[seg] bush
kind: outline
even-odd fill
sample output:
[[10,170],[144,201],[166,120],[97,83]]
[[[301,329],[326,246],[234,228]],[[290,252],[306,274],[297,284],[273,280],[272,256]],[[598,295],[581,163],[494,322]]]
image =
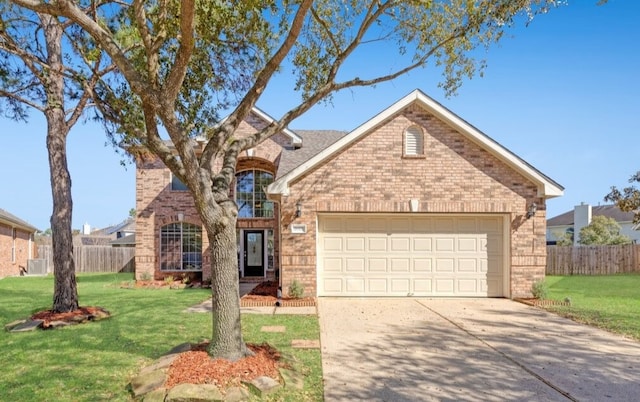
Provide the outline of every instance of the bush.
[[303,296],[304,292],[304,287],[301,283],[296,280],[294,280],[289,287],[289,296],[292,298],[300,298]]
[[537,280],[532,284],[531,291],[534,297],[540,300],[544,300],[547,299],[549,291],[549,287],[545,280]]

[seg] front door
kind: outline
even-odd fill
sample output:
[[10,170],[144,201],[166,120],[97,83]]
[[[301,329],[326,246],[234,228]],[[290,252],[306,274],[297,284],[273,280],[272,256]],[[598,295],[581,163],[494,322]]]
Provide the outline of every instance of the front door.
[[258,231],[244,230],[244,276],[264,276],[264,252],[263,247],[264,243],[263,239],[264,231]]

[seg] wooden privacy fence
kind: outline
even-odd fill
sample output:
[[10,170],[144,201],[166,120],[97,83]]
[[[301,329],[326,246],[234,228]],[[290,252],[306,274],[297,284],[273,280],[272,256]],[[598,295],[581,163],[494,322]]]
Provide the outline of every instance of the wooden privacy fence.
[[625,273],[640,273],[640,244],[633,244],[631,245],[593,246],[547,246],[547,256],[546,275],[605,275]]
[[[74,260],[77,273],[112,272],[134,272],[135,268],[135,247],[87,246],[74,246]],[[52,249],[50,245],[40,245],[38,248],[38,258],[46,261],[47,273],[53,273],[53,262]]]

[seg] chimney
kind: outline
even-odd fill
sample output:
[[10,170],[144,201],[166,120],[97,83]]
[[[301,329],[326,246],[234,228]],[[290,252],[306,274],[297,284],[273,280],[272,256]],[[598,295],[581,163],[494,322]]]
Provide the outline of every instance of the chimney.
[[83,226],[82,233],[84,235],[90,235],[90,225],[87,223],[86,222]]
[[574,207],[574,246],[579,245],[580,235],[580,231],[583,227],[587,226],[591,223],[592,217],[592,208],[590,204],[585,204],[583,201],[581,204]]

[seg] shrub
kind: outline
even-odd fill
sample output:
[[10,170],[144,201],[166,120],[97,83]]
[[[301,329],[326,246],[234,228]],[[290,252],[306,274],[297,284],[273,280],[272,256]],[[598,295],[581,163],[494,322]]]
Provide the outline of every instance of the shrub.
[[152,275],[148,272],[143,272],[141,275],[141,280],[144,281],[150,281],[152,279]]
[[294,280],[289,287],[289,296],[293,298],[300,298],[303,296],[304,292],[304,287],[301,283],[296,280]]
[[538,299],[543,300],[547,299],[548,294],[549,290],[549,287],[545,280],[537,280],[532,284],[531,291],[534,297]]

